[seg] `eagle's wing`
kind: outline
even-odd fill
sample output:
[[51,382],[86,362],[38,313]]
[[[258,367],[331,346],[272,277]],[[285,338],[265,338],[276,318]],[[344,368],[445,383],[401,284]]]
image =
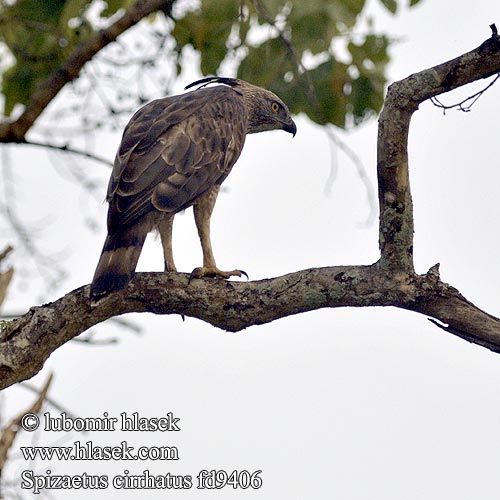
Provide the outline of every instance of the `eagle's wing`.
[[240,95],[228,86],[217,86],[154,101],[141,108],[131,119],[124,132],[121,145],[116,157],[107,195],[110,206],[108,217],[108,229],[110,233],[121,230],[140,221],[149,212],[155,211],[175,213],[191,205],[213,186],[223,181],[240,155],[246,135],[246,111]]

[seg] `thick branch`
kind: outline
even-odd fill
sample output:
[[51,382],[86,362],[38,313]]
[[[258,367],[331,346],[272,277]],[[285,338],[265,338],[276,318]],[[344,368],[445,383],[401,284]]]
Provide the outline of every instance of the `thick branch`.
[[23,142],[26,134],[40,115],[66,84],[77,78],[83,66],[108,44],[116,40],[118,36],[150,14],[160,9],[169,11],[175,0],[138,0],[124,15],[108,27],[95,33],[84,43],[76,48],[75,52],[65,60],[61,67],[40,84],[18,119],[12,122],[6,121],[0,123],[0,142]]
[[472,82],[500,72],[500,37],[494,32],[493,36],[476,49],[450,61],[412,75],[391,85],[388,90],[385,103],[379,119],[377,162],[380,212],[379,241],[381,252],[381,267],[388,269],[399,270],[405,273],[413,273],[413,209],[409,181],[407,142],[411,117],[421,103],[426,100]]
[[251,326],[267,323],[279,318],[327,307],[396,306],[430,315],[461,332],[468,332],[470,341],[500,352],[500,321],[479,310],[460,295],[458,291],[440,281],[434,273],[414,277],[408,281],[401,281],[375,265],[369,266],[351,266],[308,269],[279,277],[248,283],[206,279],[193,280],[188,285],[188,275],[177,273],[138,273],[125,291],[108,296],[94,308],[90,307],[88,285],[75,290],[55,302],[32,308],[27,314],[5,326],[0,336],[0,389],[37,374],[51,353],[63,344],[90,327],[116,315],[132,312],[151,312],[157,314],[175,314],[198,318],[224,330],[235,332]]

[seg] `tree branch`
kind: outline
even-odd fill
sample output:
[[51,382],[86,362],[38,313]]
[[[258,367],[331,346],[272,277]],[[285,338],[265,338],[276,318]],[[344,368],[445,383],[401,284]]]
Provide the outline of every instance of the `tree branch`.
[[25,136],[40,115],[65,85],[78,77],[83,66],[108,44],[116,40],[118,36],[150,14],[160,9],[169,12],[175,0],[139,0],[131,7],[116,21],[108,27],[97,32],[81,45],[77,47],[74,53],[66,59],[59,69],[42,82],[32,96],[21,115],[14,122],[6,121],[0,123],[0,143],[16,142],[17,143],[24,142]]
[[111,168],[113,166],[113,162],[105,158],[95,154],[79,149],[67,145],[59,145],[48,143],[39,142],[37,141],[27,140],[20,143],[28,146],[32,146],[49,149],[71,154],[78,155],[96,162],[101,163]]
[[36,374],[53,351],[66,342],[94,325],[112,317],[130,312],[151,312],[157,314],[175,314],[197,318],[228,331],[238,331],[250,326],[262,324],[287,316],[323,308],[378,306],[395,306],[430,316],[439,322],[439,327],[468,341],[500,353],[500,320],[479,309],[460,294],[458,290],[440,280],[438,266],[434,266],[424,275],[417,275],[413,268],[413,210],[409,181],[407,142],[411,117],[422,101],[466,84],[500,72],[500,37],[494,32],[492,37],[475,50],[441,65],[423,71],[391,85],[379,121],[377,172],[379,185],[381,258],[377,263],[367,266],[350,266],[307,269],[283,276],[255,282],[239,282],[203,279],[188,280],[188,275],[179,273],[139,273],[130,282],[127,289],[104,298],[94,307],[90,306],[88,285],[73,291],[53,303],[31,308],[25,315],[10,322],[3,322],[0,337],[0,389]]
[[[5,299],[7,294],[7,290],[14,273],[14,268],[9,268],[5,271],[0,271],[0,309]],[[9,254],[13,249],[11,246],[7,246],[4,250],[0,252],[0,264]]]
[[450,61],[412,75],[398,82],[393,83],[388,89],[386,100],[379,119],[379,127],[377,153],[377,161],[380,213],[379,240],[381,252],[381,267],[389,269],[397,269],[405,273],[413,273],[413,208],[409,180],[407,144],[411,117],[421,103],[436,96],[477,80],[483,79],[500,72],[500,38],[492,27],[493,35],[478,48]]
[[250,326],[264,324],[280,318],[322,308],[378,306],[395,306],[429,315],[459,332],[468,332],[458,336],[500,353],[500,320],[485,313],[466,300],[456,289],[440,281],[438,276],[433,272],[403,280],[381,269],[378,263],[370,266],[350,266],[307,269],[279,277],[253,282],[243,282],[202,279],[189,280],[189,275],[184,273],[138,273],[125,290],[106,297],[94,307],[90,306],[88,285],[74,290],[55,302],[31,308],[27,314],[5,325],[0,335],[0,389],[36,374],[53,351],[85,330],[111,317],[131,312],[151,312],[155,314],[175,314],[198,318],[226,331],[236,332]]

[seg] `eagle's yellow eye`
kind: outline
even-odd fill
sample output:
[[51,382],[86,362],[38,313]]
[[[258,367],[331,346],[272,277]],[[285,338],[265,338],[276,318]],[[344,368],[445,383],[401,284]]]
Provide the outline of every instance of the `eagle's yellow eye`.
[[279,104],[277,102],[273,102],[271,106],[272,111],[277,112],[279,111]]

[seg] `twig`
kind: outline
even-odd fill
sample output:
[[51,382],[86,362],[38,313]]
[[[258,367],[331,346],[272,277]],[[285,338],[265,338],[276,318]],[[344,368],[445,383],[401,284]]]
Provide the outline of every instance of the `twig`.
[[[360,158],[352,149],[335,134],[332,127],[326,127],[326,132],[329,139],[331,141],[350,159],[355,168],[360,179],[365,187],[366,195],[369,208],[369,212],[365,222],[361,225],[366,226],[371,224],[375,219],[377,211],[377,207],[374,189],[367,174],[367,170]],[[325,186],[325,192],[328,193],[335,178],[337,166],[332,158],[330,174]]]
[[118,343],[118,339],[114,338],[101,340],[94,340],[89,336],[84,338],[76,337],[71,341],[94,346],[110,345]]
[[[72,412],[68,410],[58,403],[53,399],[48,396],[45,397],[45,402],[61,413],[65,413],[69,418],[73,419],[78,418]],[[40,390],[35,387],[35,386],[28,382],[23,382],[18,385],[34,393],[39,394]],[[27,411],[23,413],[28,413]]]
[[[15,185],[14,172],[10,164],[7,148],[1,150],[3,156],[1,164],[4,196],[2,202],[0,202],[0,211],[8,222],[11,228],[17,236],[19,242],[26,252],[26,253],[33,261],[40,275],[44,280],[48,288],[54,286],[65,277],[65,273],[61,267],[56,257],[50,257],[44,254],[37,246],[34,241],[34,235],[35,229],[28,229],[20,219],[16,210],[16,200],[13,194]],[[37,226],[41,226],[38,222]]]
[[37,398],[31,407],[21,413],[13,419],[11,421],[7,427],[5,427],[0,438],[0,477],[8,458],[9,451],[19,431],[22,429],[21,424],[22,419],[27,413],[31,413],[35,414],[39,413],[45,400],[53,378],[53,374],[50,374],[42,389],[40,390]]
[[472,107],[482,95],[498,81],[500,77],[500,74],[497,74],[495,78],[483,89],[470,96],[458,103],[451,105],[445,105],[439,101],[438,97],[431,97],[430,101],[437,107],[443,109],[443,114],[445,114],[446,110],[456,108],[460,111],[465,112],[470,112]]
[[95,154],[66,145],[59,145],[28,140],[17,143],[23,145],[32,146],[50,149],[77,155],[82,156],[86,158],[103,164],[109,167],[113,167],[113,162],[105,158]]
[[[7,294],[7,290],[12,278],[15,270],[11,267],[5,271],[0,273],[0,308],[5,300]],[[0,254],[0,262],[5,259],[8,255],[13,249],[9,244]]]
[[4,260],[13,249],[13,247],[9,245],[0,253],[0,261]]

